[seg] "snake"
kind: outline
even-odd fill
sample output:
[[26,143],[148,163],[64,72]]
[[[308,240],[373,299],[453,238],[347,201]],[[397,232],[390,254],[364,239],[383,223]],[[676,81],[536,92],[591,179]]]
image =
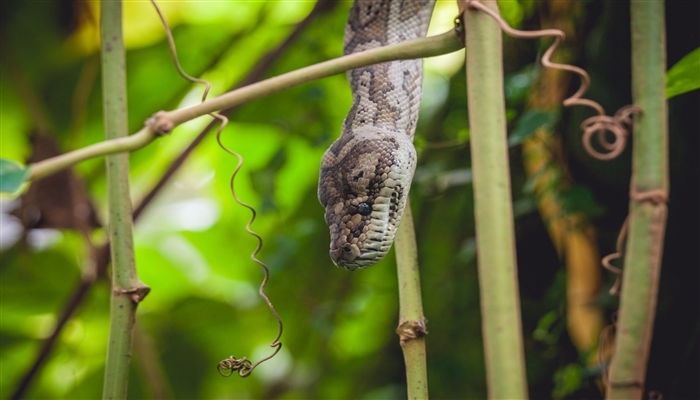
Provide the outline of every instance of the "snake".
[[[413,142],[421,100],[423,67],[422,59],[387,62],[354,69],[347,72],[353,99],[351,108],[342,124],[341,135],[324,153],[321,163],[318,190],[318,198],[325,211],[325,220],[330,232],[330,257],[334,264],[350,271],[368,267],[382,260],[390,250],[405,209],[417,159]],[[344,34],[344,55],[351,54],[426,36],[435,0],[356,0],[352,5]]]

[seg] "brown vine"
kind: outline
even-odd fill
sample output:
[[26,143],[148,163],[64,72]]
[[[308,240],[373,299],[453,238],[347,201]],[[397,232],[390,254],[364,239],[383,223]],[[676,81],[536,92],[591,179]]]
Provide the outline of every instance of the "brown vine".
[[[228,122],[228,117],[218,113],[212,113],[208,115],[222,122],[217,131],[217,142],[223,150],[237,158],[238,162],[230,178],[230,190],[233,198],[240,205],[250,210],[252,215],[245,228],[246,232],[256,238],[258,243],[250,258],[262,268],[264,276],[259,289],[259,294],[265,301],[278,323],[278,333],[276,337],[269,345],[276,349],[268,356],[253,364],[250,360],[245,357],[238,359],[232,356],[219,362],[217,369],[221,375],[227,377],[237,372],[240,377],[248,377],[258,365],[274,357],[280,350],[282,346],[280,339],[283,332],[283,323],[272,303],[264,291],[266,285],[269,278],[269,269],[257,256],[263,245],[263,238],[252,230],[251,226],[256,217],[255,209],[242,201],[237,197],[234,186],[235,178],[243,163],[243,157],[223,144],[221,140],[221,135]],[[176,68],[180,75],[191,82],[206,85],[201,100],[205,101],[210,89],[211,85],[208,81],[190,76],[180,66],[172,33],[164,17],[155,0],[151,1],[162,23],[167,37],[172,58]],[[169,126],[168,121],[164,121],[161,113],[157,113],[151,120],[156,127]],[[170,129],[159,129],[166,133],[170,131]]]
[[[551,61],[552,54],[565,38],[565,33],[558,29],[548,29],[532,31],[525,31],[514,29],[495,11],[485,6],[479,0],[467,0],[466,5],[485,13],[494,19],[505,33],[516,38],[531,39],[547,37],[554,37],[554,41],[545,52],[540,60],[543,67],[576,73],[581,79],[581,84],[578,90],[571,96],[563,101],[563,105],[567,107],[574,106],[586,106],[595,110],[598,115],[590,117],[583,121],[581,127],[584,132],[582,138],[583,145],[587,152],[593,157],[600,160],[608,160],[616,157],[624,150],[631,125],[631,115],[641,113],[641,109],[637,106],[633,105],[623,107],[612,117],[606,115],[604,110],[600,104],[592,100],[583,98],[590,85],[590,78],[587,72],[581,68],[572,65],[555,63]],[[594,135],[598,143],[606,152],[602,153],[595,149],[591,144]],[[607,132],[613,133],[614,139],[610,142],[607,137]]]

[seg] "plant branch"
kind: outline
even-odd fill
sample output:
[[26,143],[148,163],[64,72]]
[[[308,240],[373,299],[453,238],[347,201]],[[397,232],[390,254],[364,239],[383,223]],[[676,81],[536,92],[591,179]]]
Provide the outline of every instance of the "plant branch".
[[406,205],[403,217],[397,233],[395,246],[396,252],[400,307],[399,316],[399,325],[397,329],[404,357],[406,370],[408,399],[428,399],[428,389],[425,341],[424,337],[427,333],[421,298],[420,281],[416,240],[411,208],[409,199]]
[[633,100],[644,112],[636,118],[630,201],[630,211],[620,304],[617,332],[609,376],[608,399],[643,399],[647,366],[653,331],[667,211],[666,203],[668,190],[668,137],[667,107],[665,92],[666,50],[664,1],[644,2],[632,1],[631,7],[632,63],[632,78]]
[[35,180],[39,179],[63,169],[92,158],[113,154],[125,152],[130,152],[144,147],[159,136],[148,128],[144,128],[132,135],[105,141],[38,162],[30,165],[30,179]]
[[[515,250],[514,226],[506,128],[501,33],[498,25],[489,15],[463,4],[465,29],[469,32],[466,36],[467,90],[474,192],[474,207],[482,322],[488,393],[488,398],[503,399],[527,399],[527,384],[525,370]],[[497,13],[499,8],[494,0],[482,4]]]
[[353,69],[368,65],[402,59],[412,59],[436,56],[456,51],[463,47],[455,32],[451,31],[441,35],[404,42],[349,55],[323,62],[237,89],[197,105],[174,111],[160,112],[147,122],[147,126],[132,136],[100,143],[52,158],[30,166],[30,179],[36,179],[50,174],[88,159],[104,155],[137,150],[147,145],[161,134],[172,131],[177,125],[207,114],[239,105],[291,87],[344,72]]
[[[112,284],[110,311],[110,330],[106,361],[103,394],[103,399],[126,399],[128,390],[128,381],[135,316],[137,305],[146,295],[150,289],[141,282],[137,275],[134,258],[130,193],[129,192],[129,153],[109,155],[106,160],[106,170],[108,193],[109,223],[108,229],[111,246]],[[101,4],[100,19],[104,124],[106,139],[118,140],[127,136],[127,120],[125,54],[122,32],[122,1],[103,0]]]
[[452,31],[440,35],[417,39],[349,55],[323,62],[262,81],[222,95],[191,107],[161,114],[161,118],[170,121],[175,126],[203,115],[223,109],[235,106],[294,86],[341,73],[360,67],[389,61],[430,57],[445,54],[459,50],[462,46],[456,34]]

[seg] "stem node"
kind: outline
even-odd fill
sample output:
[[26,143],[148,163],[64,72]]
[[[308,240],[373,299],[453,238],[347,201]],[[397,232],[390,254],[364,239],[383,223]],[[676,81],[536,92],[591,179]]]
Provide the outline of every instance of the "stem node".
[[145,125],[147,127],[160,136],[163,136],[170,133],[174,129],[175,125],[173,121],[167,117],[168,113],[164,111],[159,111],[154,114],[150,118],[146,120]]
[[414,339],[423,337],[427,335],[426,320],[423,316],[419,321],[415,320],[407,320],[401,321],[396,330],[396,332],[400,338],[400,343],[402,347],[409,341]]
[[129,289],[114,289],[114,295],[117,296],[121,295],[126,294],[130,295],[131,300],[136,304],[140,303],[143,299],[147,296],[151,289],[147,286],[140,283],[137,287]]

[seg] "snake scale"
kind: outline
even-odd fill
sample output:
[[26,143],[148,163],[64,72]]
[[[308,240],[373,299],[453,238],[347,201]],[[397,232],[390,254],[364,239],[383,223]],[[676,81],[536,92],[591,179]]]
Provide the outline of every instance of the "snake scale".
[[[390,249],[403,214],[416,165],[416,153],[413,142],[422,92],[422,59],[394,61],[355,69],[347,73],[353,96],[353,104],[343,123],[341,135],[324,154],[321,165],[318,192],[319,201],[325,208],[325,219],[331,234],[330,255],[335,264],[351,271],[373,265],[382,259]],[[352,6],[344,37],[344,54],[350,54],[425,36],[435,0],[356,0]]]

